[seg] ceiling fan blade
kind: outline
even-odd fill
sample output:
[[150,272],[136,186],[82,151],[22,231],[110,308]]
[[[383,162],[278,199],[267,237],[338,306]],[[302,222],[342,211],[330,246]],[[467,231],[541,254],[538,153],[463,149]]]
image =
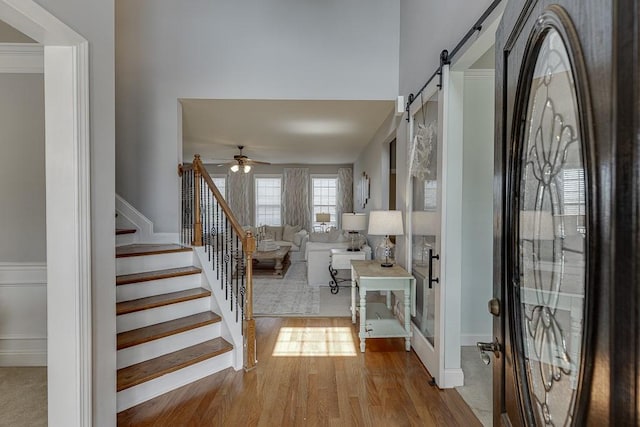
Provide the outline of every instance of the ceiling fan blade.
[[271,163],[269,162],[259,161],[251,159],[247,159],[246,161],[245,159],[245,163],[252,164],[259,164],[270,165]]

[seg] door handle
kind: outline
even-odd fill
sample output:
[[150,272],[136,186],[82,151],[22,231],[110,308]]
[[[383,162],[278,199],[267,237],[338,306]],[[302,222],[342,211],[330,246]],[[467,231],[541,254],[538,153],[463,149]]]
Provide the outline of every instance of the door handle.
[[493,352],[495,359],[500,357],[501,346],[496,338],[494,342],[477,342],[477,347],[480,353],[480,357],[484,364],[486,365],[490,364],[490,357],[487,352]]
[[433,261],[434,259],[439,260],[439,256],[438,254],[434,255],[433,253],[433,249],[429,247],[428,254],[428,259],[429,257],[428,266],[429,266],[428,271],[429,278],[428,279],[428,288],[432,290],[432,285],[435,281],[435,283],[439,283],[439,278],[434,278],[433,275]]

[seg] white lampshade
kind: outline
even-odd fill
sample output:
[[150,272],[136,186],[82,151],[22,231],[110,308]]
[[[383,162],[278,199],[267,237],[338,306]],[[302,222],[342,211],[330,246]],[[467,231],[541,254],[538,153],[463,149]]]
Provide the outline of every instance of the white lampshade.
[[520,211],[520,225],[519,223],[520,238],[527,240],[553,240],[555,236],[553,218],[550,211]]
[[239,165],[237,164],[235,164],[231,166],[230,169],[233,172],[237,172],[239,169]]
[[438,216],[437,212],[417,211],[412,211],[412,234],[420,236],[431,236],[436,235],[440,225]]
[[316,213],[316,222],[323,223],[331,222],[330,221],[330,214],[328,213]]
[[385,236],[390,235],[404,235],[403,229],[402,212],[400,211],[394,210],[392,211],[371,211],[369,215],[369,221],[368,234]]
[[251,168],[251,166],[246,164],[243,166],[243,170],[245,174],[250,172]]
[[366,219],[366,214],[362,213],[342,213],[342,229],[349,231],[358,231],[365,230],[367,226]]

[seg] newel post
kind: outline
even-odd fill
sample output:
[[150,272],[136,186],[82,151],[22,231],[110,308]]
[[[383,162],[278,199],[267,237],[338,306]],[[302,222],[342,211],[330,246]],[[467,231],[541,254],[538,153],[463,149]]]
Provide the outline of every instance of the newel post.
[[192,246],[203,246],[202,232],[201,211],[201,175],[200,168],[201,166],[200,155],[196,154],[193,161],[194,171],[194,221],[193,228],[194,232],[193,237]]
[[252,263],[253,255],[256,249],[256,240],[251,231],[247,231],[244,243],[244,249],[246,256],[246,278],[245,301],[245,306],[243,324],[244,334],[244,368],[246,372],[256,367],[257,362],[255,320],[253,317],[253,267]]

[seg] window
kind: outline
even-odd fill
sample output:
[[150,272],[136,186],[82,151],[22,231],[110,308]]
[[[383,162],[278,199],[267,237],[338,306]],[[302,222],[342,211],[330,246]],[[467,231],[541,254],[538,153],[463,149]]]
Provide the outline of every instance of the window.
[[312,197],[313,203],[312,216],[312,222],[314,226],[314,230],[323,228],[322,224],[315,221],[317,213],[330,213],[330,221],[325,223],[324,228],[331,227],[329,226],[338,227],[336,204],[337,196],[337,178],[333,176],[331,177],[312,177]]
[[562,188],[564,204],[564,215],[585,215],[586,202],[585,199],[585,188],[584,169],[563,169],[562,174],[563,184]]
[[[213,192],[209,192],[209,188],[207,184],[203,182],[201,189],[201,209],[206,212],[212,212],[215,208],[216,203],[213,194]],[[226,176],[212,176],[212,180],[224,199],[226,200]]]
[[435,211],[437,208],[437,181],[433,180],[424,180],[424,211]]
[[226,200],[226,177],[224,176],[213,176],[212,179],[215,185],[225,200]]
[[282,180],[280,176],[274,177],[268,177],[255,177],[255,198],[256,226],[265,225],[281,225],[281,182]]

